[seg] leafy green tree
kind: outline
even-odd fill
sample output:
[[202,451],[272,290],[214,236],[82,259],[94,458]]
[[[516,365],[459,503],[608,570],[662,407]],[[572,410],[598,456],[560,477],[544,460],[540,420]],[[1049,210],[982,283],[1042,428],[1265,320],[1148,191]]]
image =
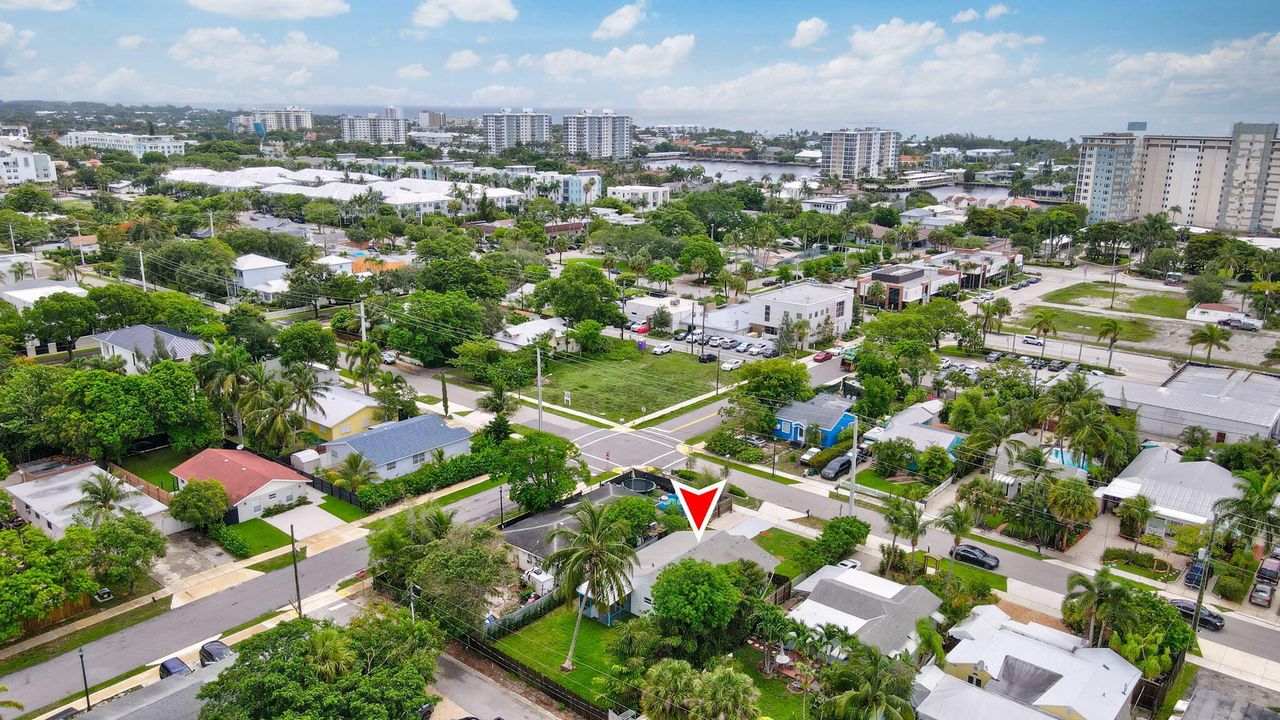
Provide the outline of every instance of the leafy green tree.
[[589,482],[590,473],[573,445],[559,438],[541,433],[530,433],[521,440],[509,443],[504,448],[504,456],[495,475],[510,486],[509,497],[528,512],[535,513],[547,509],[573,492],[579,482]]
[[340,463],[329,468],[326,472],[331,482],[350,491],[355,492],[364,486],[380,480],[375,464],[358,452],[349,453]]
[[307,321],[293,324],[279,332],[276,338],[279,349],[281,362],[285,365],[291,365],[297,363],[319,363],[331,368],[337,367],[339,355],[336,338],[333,332],[314,321]]
[[179,521],[189,523],[204,531],[214,524],[220,522],[230,506],[229,498],[223,485],[216,480],[193,479],[186,482],[184,486],[172,496],[169,508],[170,514]]
[[[216,313],[196,299],[186,294],[172,291],[162,291],[147,294],[154,308],[153,322],[160,325],[184,332],[190,332],[196,327],[212,322],[216,317]],[[93,298],[92,288],[89,299]]]
[[621,291],[598,268],[582,263],[575,263],[565,268],[558,277],[549,279],[539,284],[535,292],[535,302],[541,305],[549,305],[557,315],[573,324],[590,318],[606,325],[617,325],[625,321],[617,302]]
[[897,397],[897,391],[893,383],[881,377],[872,376],[861,381],[863,386],[863,393],[855,405],[857,414],[862,417],[869,418],[881,418],[889,413]]
[[418,276],[418,288],[443,293],[453,291],[460,291],[473,299],[499,300],[507,294],[507,283],[470,257],[434,260],[427,265]]
[[598,321],[589,319],[580,322],[565,333],[568,338],[576,342],[584,353],[595,354],[607,351],[610,346],[610,341],[603,334],[603,326]]
[[62,540],[54,541],[33,526],[28,525],[16,530],[0,530],[0,638],[7,639],[19,636],[25,621],[41,620],[63,604],[83,594],[94,592],[99,586],[89,574],[89,553],[92,546],[92,533],[89,529],[73,526]]
[[624,536],[634,544],[638,544],[648,534],[649,526],[656,521],[656,507],[654,503],[643,497],[623,497],[608,503],[604,508],[605,522],[619,522],[625,525],[626,531]]
[[290,306],[308,306],[312,308],[314,317],[318,318],[321,304],[329,295],[330,285],[335,276],[333,270],[327,266],[308,263],[296,267],[285,273],[284,280],[288,282],[288,290],[282,300]]
[[1134,539],[1134,550],[1137,550],[1138,541],[1145,532],[1147,524],[1154,515],[1154,510],[1150,500],[1146,495],[1139,494],[1129,498],[1125,499],[1116,510],[1116,515],[1121,519],[1121,532]]
[[73,357],[74,344],[79,338],[92,333],[97,319],[98,308],[91,300],[63,292],[59,292],[39,299],[23,314],[32,336],[44,343],[56,343],[66,350],[68,359]]
[[863,520],[850,516],[833,518],[825,526],[813,546],[814,551],[823,564],[834,564],[851,553],[860,545],[866,541],[870,531],[870,525]]
[[274,325],[268,322],[263,311],[259,308],[248,303],[238,303],[223,318],[227,334],[239,342],[254,360],[261,360],[274,356],[277,352],[274,338],[277,331]]
[[93,286],[88,289],[88,300],[96,304],[99,314],[97,326],[101,330],[115,329],[154,322],[157,314],[157,306],[151,295],[136,286],[121,284],[109,284],[102,286]]
[[1140,670],[1146,680],[1154,680],[1171,669],[1172,659],[1169,648],[1164,645],[1164,633],[1157,629],[1152,629],[1144,634],[1135,633],[1115,634],[1111,636],[1110,647]]
[[652,589],[653,613],[659,625],[667,635],[680,638],[681,654],[692,659],[704,659],[713,654],[737,615],[742,596],[723,571],[708,562],[687,558],[668,566],[660,573]]
[[1222,301],[1224,293],[1224,286],[1221,280],[1215,276],[1208,274],[1201,274],[1192,279],[1186,289],[1188,302],[1192,304],[1211,303],[1217,303]]
[[918,455],[916,462],[918,474],[927,481],[936,485],[941,483],[952,474],[955,464],[947,450],[937,445],[931,445]]
[[493,596],[502,588],[516,582],[517,575],[508,558],[508,549],[497,530],[452,521],[439,538],[418,546],[405,549],[402,553],[409,562],[408,579],[417,593],[417,600],[426,611],[440,620],[451,633],[478,632],[482,627]]
[[125,377],[102,370],[88,370],[71,375],[66,381],[63,403],[52,411],[50,421],[58,430],[64,449],[98,458],[113,460],[122,457],[137,440],[150,436],[157,430],[143,400],[142,391],[145,381],[138,377]]
[[390,344],[411,356],[428,367],[437,367],[455,356],[454,347],[459,344],[459,339],[475,338],[483,335],[483,311],[475,301],[458,291],[439,293],[427,290],[412,293],[408,298],[408,306],[404,313],[410,318],[393,323],[388,338]]
[[99,577],[111,584],[127,584],[131,595],[135,590],[137,581],[147,576],[156,560],[166,555],[166,537],[140,514],[131,510],[126,510],[121,513],[104,519],[97,527],[93,535],[94,545],[91,563]]

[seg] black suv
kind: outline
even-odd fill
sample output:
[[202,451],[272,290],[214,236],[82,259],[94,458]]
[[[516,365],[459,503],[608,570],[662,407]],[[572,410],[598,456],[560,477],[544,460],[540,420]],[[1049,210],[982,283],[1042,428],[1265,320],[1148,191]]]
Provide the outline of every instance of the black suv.
[[999,567],[999,559],[992,554],[976,546],[968,544],[962,544],[952,548],[949,554],[957,561],[975,565],[989,570],[993,570]]
[[840,455],[827,463],[820,473],[821,478],[827,480],[833,480],[849,472],[853,466],[852,459],[845,455]]
[[[1225,618],[1220,614],[1207,607],[1202,607],[1199,619],[1199,626],[1215,631],[1221,631],[1225,626]],[[1196,602],[1185,599],[1173,599],[1168,601],[1183,615],[1184,619],[1191,620],[1195,614]]]

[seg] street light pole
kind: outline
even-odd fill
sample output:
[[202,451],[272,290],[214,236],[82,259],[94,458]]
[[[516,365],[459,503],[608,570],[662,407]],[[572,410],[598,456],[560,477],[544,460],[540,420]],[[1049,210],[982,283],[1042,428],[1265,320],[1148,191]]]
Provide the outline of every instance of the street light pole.
[[85,663],[85,654],[82,646],[78,650],[79,659],[81,667],[85,701],[86,701],[86,710],[92,710],[92,704],[90,698],[89,686],[87,680],[87,673]]
[[850,473],[849,494],[849,512],[850,516],[854,516],[855,501],[859,455],[859,429],[860,415],[855,414],[854,418],[852,450],[854,454]]
[[1205,591],[1209,581],[1209,573],[1212,562],[1212,550],[1219,515],[1215,512],[1211,520],[1210,530],[1206,546],[1199,551],[1204,554],[1201,559],[1201,580],[1198,590],[1195,611],[1192,620],[1193,633],[1198,635],[1200,615],[1202,611]]

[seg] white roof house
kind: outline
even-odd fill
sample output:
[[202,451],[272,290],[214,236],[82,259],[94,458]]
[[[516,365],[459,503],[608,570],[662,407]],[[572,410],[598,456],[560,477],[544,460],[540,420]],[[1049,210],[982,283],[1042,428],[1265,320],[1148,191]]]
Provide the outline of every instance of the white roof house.
[[906,586],[885,578],[858,570],[828,565],[819,569],[793,588],[793,593],[808,593],[808,597],[788,613],[788,617],[811,628],[834,624],[857,636],[859,640],[875,647],[888,654],[913,651],[920,641],[914,627],[919,619],[932,616],[942,602],[923,586]]
[[948,450],[963,440],[966,435],[933,424],[943,407],[942,401],[936,399],[921,402],[906,408],[888,420],[885,424],[871,428],[864,433],[864,440],[869,443],[893,439],[906,439],[914,445],[917,451],[923,451],[930,446],[936,445]]
[[354,262],[352,258],[345,257],[338,255],[327,255],[313,261],[315,264],[327,267],[336,274],[352,274]]
[[[961,691],[949,682],[933,684],[942,694],[935,699],[932,693],[918,705],[918,716],[928,720],[972,720],[976,718],[1008,718],[1069,717],[1081,720],[1115,720],[1129,717],[1128,707],[1142,677],[1139,670],[1110,648],[1089,648],[1081,638],[1035,623],[1018,623],[993,604],[975,608],[972,615],[948,633],[960,642],[946,654],[946,673],[981,691],[983,696]],[[1004,714],[1011,703],[1034,710],[1041,714]]]
[[1230,471],[1210,461],[1183,462],[1180,454],[1170,448],[1157,445],[1142,450],[1109,484],[1094,491],[1094,497],[1114,505],[1141,494],[1150,499],[1155,516],[1147,524],[1146,532],[1161,535],[1172,525],[1182,524],[1203,525],[1212,518],[1214,504],[1221,499],[1239,496],[1239,491],[1235,488],[1236,478]]
[[0,298],[12,305],[20,311],[30,308],[40,299],[59,293],[67,293],[80,297],[87,297],[87,290],[80,287],[70,280],[35,279],[31,278],[0,286]]
[[[97,473],[110,474],[91,463],[85,463],[54,475],[6,487],[6,491],[15,499],[14,508],[23,518],[55,540],[63,537],[68,527],[75,523],[77,511],[67,506],[82,498],[81,485]],[[117,503],[117,509],[137,512],[147,519],[158,529],[167,534],[183,529],[184,525],[172,519],[163,503],[133,488],[116,478],[119,484],[130,492],[127,497]]]
[[304,413],[305,419],[320,431],[326,429],[335,436],[331,439],[366,430],[372,423],[370,418],[368,423],[358,428],[347,427],[349,420],[365,409],[379,407],[379,402],[368,395],[342,386],[334,385],[316,394],[318,409],[308,407]]
[[492,336],[500,345],[507,349],[524,347],[532,343],[547,332],[552,333],[553,342],[564,337],[569,327],[563,318],[552,317],[550,318],[540,318],[516,325],[510,325]]

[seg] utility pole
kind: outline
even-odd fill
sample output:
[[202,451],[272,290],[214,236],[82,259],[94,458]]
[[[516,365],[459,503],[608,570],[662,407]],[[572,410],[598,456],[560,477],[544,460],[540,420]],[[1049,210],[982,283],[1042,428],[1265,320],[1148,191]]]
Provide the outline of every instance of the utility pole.
[[145,265],[141,247],[138,251],[138,256],[139,258],[142,288],[145,292],[147,288],[147,283],[145,273]]
[[537,422],[538,430],[542,431],[543,407],[543,386],[542,367],[541,348],[540,345],[535,348],[536,353],[537,371],[537,395],[538,407]]
[[365,308],[365,304],[362,299],[359,304],[359,314],[360,328],[361,342],[367,342],[366,329]]
[[296,539],[294,533],[294,526],[290,523],[290,537],[293,566],[293,571],[295,583],[295,592],[296,596],[298,617],[303,618],[302,600],[300,592],[300,584],[298,566],[298,560],[296,544]]
[[1209,574],[1212,563],[1212,551],[1214,539],[1219,518],[1216,511],[1211,520],[1210,530],[1206,546],[1199,551],[1201,566],[1201,580],[1198,590],[1195,611],[1192,620],[1193,633],[1198,635],[1200,615],[1202,611],[1205,591],[1209,582]]
[[1118,268],[1117,263],[1118,241],[1113,240],[1113,251],[1112,274],[1111,280],[1112,282],[1112,290],[1109,309],[1114,309],[1114,303],[1116,295],[1116,290],[1118,283]]
[[848,507],[850,516],[854,515],[856,489],[856,480],[858,469],[857,467],[860,453],[858,445],[859,439],[859,429],[860,415],[855,414],[852,450],[854,454],[850,473],[849,494],[849,502]]
[[14,255],[16,256],[16,243],[14,231],[12,222],[8,226],[10,241],[11,239],[11,248]]

